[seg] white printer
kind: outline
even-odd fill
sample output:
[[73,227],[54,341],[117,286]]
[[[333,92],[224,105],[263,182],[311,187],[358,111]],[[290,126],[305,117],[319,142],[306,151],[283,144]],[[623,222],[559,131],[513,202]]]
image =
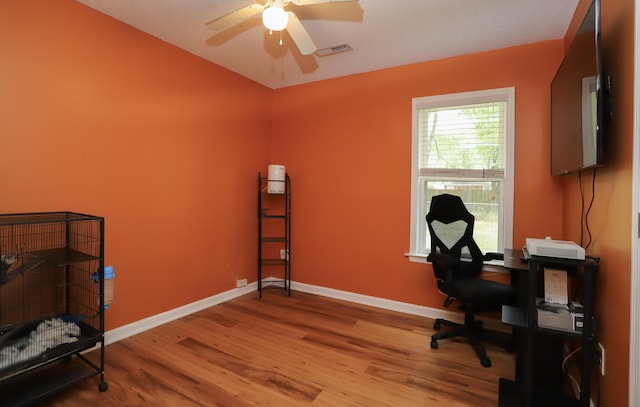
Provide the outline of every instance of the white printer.
[[539,256],[583,260],[585,259],[585,249],[575,243],[570,241],[556,240],[549,238],[544,239],[530,238],[526,238],[525,252],[525,256]]

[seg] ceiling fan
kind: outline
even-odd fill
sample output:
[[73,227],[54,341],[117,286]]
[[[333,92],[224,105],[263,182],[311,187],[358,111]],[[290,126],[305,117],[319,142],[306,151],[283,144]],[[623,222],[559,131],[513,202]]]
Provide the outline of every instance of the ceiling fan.
[[356,2],[359,0],[266,0],[265,4],[255,4],[245,7],[239,9],[217,18],[207,23],[206,26],[213,30],[222,30],[238,24],[261,14],[264,26],[272,32],[286,29],[302,55],[309,55],[314,53],[318,49],[313,41],[295,14],[291,11],[284,10],[291,3],[297,6],[302,6],[326,3],[349,2]]

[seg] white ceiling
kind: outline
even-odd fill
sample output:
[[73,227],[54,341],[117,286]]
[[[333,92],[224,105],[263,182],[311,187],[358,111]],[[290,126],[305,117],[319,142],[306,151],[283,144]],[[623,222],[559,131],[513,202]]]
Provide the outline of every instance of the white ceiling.
[[347,42],[354,50],[323,57],[314,55],[302,56],[286,33],[283,36],[283,45],[279,45],[279,34],[269,35],[258,17],[223,31],[213,31],[204,26],[207,22],[242,7],[256,3],[252,0],[76,0],[86,5],[149,34],[273,89],[380,69],[559,38],[564,36],[579,0],[360,0],[356,2],[335,3],[301,6],[289,5],[287,9],[295,12],[319,49]]

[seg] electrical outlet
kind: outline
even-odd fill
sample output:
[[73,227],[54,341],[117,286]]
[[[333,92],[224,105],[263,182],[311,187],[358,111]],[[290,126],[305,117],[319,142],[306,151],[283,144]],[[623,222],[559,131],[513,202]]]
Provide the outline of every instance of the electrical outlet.
[[237,288],[244,287],[247,285],[247,279],[241,279],[237,280]]
[[604,376],[605,372],[605,350],[602,344],[598,342],[598,349],[595,353],[594,357],[596,366],[598,366],[601,375]]
[[284,249],[281,249],[280,252],[280,259],[283,260],[288,260],[288,250]]

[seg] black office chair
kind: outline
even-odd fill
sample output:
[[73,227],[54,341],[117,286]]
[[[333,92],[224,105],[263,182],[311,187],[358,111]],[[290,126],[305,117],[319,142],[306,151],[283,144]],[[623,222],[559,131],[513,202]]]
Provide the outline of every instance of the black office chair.
[[432,334],[431,349],[438,349],[438,340],[460,336],[467,337],[479,356],[482,367],[490,367],[491,363],[481,342],[481,338],[496,340],[502,342],[509,351],[512,346],[511,336],[483,330],[481,321],[474,320],[477,312],[500,310],[502,305],[515,303],[517,290],[512,286],[480,278],[484,260],[500,258],[501,254],[495,253],[483,255],[473,238],[474,217],[466,208],[460,197],[448,194],[433,196],[426,219],[431,238],[431,252],[427,258],[432,264],[438,288],[447,297],[444,303],[445,308],[455,301],[461,302],[460,309],[465,311],[465,321],[463,325],[442,319],[436,319],[434,329],[439,331],[442,324],[454,329]]

